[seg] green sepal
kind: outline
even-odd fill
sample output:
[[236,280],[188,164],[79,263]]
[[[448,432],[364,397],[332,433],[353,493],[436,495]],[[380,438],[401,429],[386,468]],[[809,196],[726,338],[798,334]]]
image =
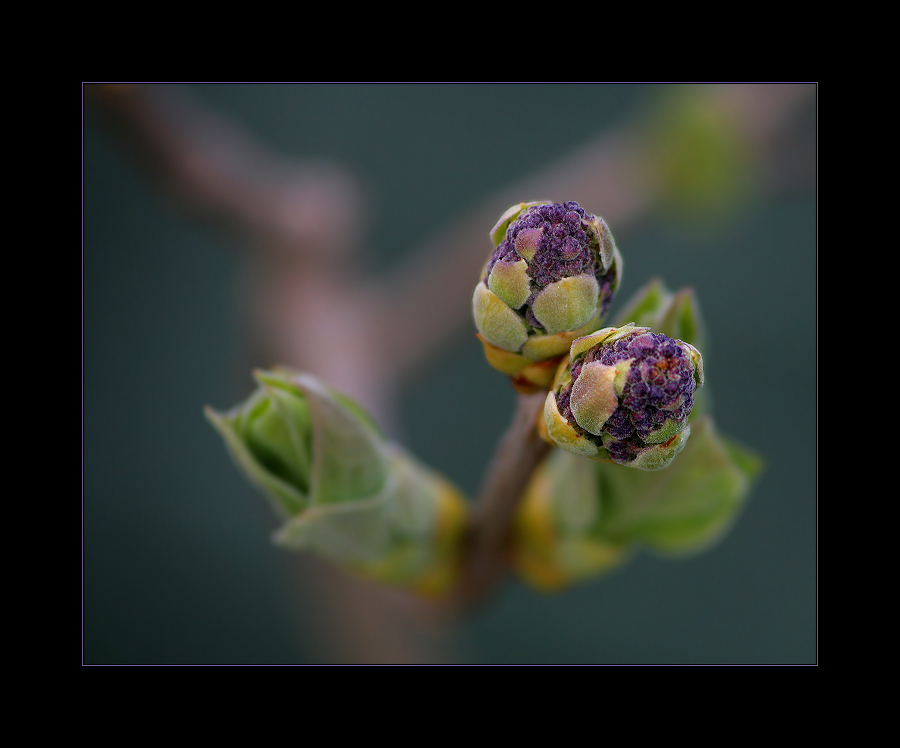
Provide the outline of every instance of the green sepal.
[[579,433],[559,411],[555,395],[552,389],[546,396],[543,411],[543,421],[547,436],[552,443],[572,453],[593,459],[597,459],[600,454],[601,450],[596,443]]
[[549,335],[579,329],[595,316],[597,311],[599,287],[594,276],[585,274],[564,278],[547,285],[536,297],[532,306],[534,314]]
[[473,313],[476,327],[488,342],[504,350],[512,352],[518,352],[528,338],[528,329],[521,317],[488,288],[480,282],[476,285],[473,295]]
[[513,309],[517,309],[524,305],[530,294],[530,280],[527,274],[527,264],[524,259],[516,262],[497,261],[493,266],[487,280],[488,288],[506,304]]
[[648,327],[635,327],[633,321],[616,327],[607,327],[574,340],[570,348],[570,355],[573,361],[578,359],[589,350],[602,343],[607,345],[626,337],[648,331]]
[[602,218],[594,216],[590,223],[596,235],[598,246],[598,256],[604,271],[608,271],[614,264],[618,264],[619,270],[616,283],[621,279],[621,267],[622,263],[621,256],[613,236],[608,226]]
[[573,417],[580,427],[595,435],[600,435],[604,425],[618,407],[618,399],[621,392],[617,392],[618,370],[616,366],[607,366],[595,361],[584,365],[578,378],[571,387],[570,406]]
[[505,238],[507,229],[523,211],[532,206],[550,204],[550,201],[531,201],[518,203],[510,207],[503,213],[489,233],[490,238],[495,247],[499,246]]

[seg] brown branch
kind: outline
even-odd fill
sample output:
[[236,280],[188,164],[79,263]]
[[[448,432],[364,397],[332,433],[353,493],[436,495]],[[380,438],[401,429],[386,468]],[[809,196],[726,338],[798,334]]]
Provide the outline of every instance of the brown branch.
[[553,447],[537,434],[536,424],[546,396],[545,391],[534,394],[519,394],[512,420],[497,446],[492,460],[488,467],[473,509],[467,545],[463,557],[461,582],[448,602],[448,607],[459,614],[482,602],[499,584],[508,571],[508,550],[516,510],[534,471]]

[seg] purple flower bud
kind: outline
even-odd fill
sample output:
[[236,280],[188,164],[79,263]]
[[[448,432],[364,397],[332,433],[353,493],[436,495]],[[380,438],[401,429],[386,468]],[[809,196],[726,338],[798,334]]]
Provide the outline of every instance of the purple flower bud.
[[682,448],[689,434],[688,420],[693,406],[695,389],[702,383],[702,360],[698,351],[689,344],[628,324],[621,328],[607,328],[574,341],[567,370],[563,370],[554,389],[548,395],[545,416],[549,437],[561,447],[597,459],[605,459],[642,469],[658,469],[667,465]]
[[[496,262],[516,262],[522,259],[526,260],[526,273],[530,282],[530,293],[525,302],[524,314],[533,328],[541,331],[546,327],[535,315],[532,307],[536,299],[550,284],[572,277],[586,275],[594,278],[598,286],[598,296],[595,311],[599,310],[601,318],[606,314],[618,283],[619,264],[612,261],[611,253],[602,253],[603,233],[609,233],[602,219],[585,212],[575,201],[560,204],[544,204],[528,207],[508,226],[505,237],[490,256],[483,281],[486,285]],[[611,235],[606,241],[612,243]]]
[[597,329],[605,316],[621,279],[622,260],[610,231],[603,220],[587,212],[574,201],[563,203],[522,203],[505,212],[491,234],[495,246],[473,295],[473,310],[476,324],[490,363],[505,373],[515,374],[531,364],[562,358],[573,340]]

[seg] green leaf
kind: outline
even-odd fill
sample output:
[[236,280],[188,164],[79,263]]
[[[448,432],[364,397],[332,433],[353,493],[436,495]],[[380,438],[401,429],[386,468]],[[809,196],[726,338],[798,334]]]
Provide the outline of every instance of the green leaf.
[[349,571],[382,582],[404,584],[426,594],[440,594],[452,584],[457,570],[454,560],[465,523],[465,501],[455,488],[387,441],[362,407],[307,374],[282,369],[254,372],[259,388],[243,403],[224,415],[207,407],[206,415],[222,436],[238,467],[265,494],[284,522],[274,536],[275,543],[287,549],[312,551]]
[[[309,502],[308,494],[267,467],[250,448],[238,425],[242,417],[240,409],[223,414],[207,407],[205,413],[207,418],[223,438],[234,461],[251,483],[257,486],[268,499],[279,516],[284,517],[292,516],[304,510]],[[255,407],[266,408],[266,404]]]
[[298,374],[292,380],[306,396],[312,418],[315,449],[311,482],[311,503],[316,506],[338,502],[355,501],[377,494],[384,489],[388,471],[387,461],[381,437],[338,403],[327,389],[314,378],[305,374]]
[[682,452],[669,467],[657,472],[621,470],[619,466],[602,464],[597,467],[604,521],[597,529],[601,536],[617,542],[643,544],[663,553],[686,553],[701,550],[719,539],[730,527],[738,515],[761,468],[761,461],[748,450],[741,448],[719,436],[710,417],[704,416],[692,424],[692,434]]

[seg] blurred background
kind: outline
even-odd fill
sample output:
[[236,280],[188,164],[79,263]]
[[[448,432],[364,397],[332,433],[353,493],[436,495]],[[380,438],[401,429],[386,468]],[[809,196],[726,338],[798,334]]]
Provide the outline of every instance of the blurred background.
[[[366,210],[360,234],[370,272],[390,273],[430,237],[485,209],[499,217],[506,189],[547,171],[594,143],[628,152],[621,192],[604,172],[610,205],[581,203],[585,209],[607,218],[624,258],[624,279],[611,316],[648,280],[661,276],[670,288],[694,287],[712,340],[704,356],[718,429],[761,454],[767,466],[734,528],[718,545],[695,557],[669,561],[644,552],[610,575],[551,596],[512,582],[490,605],[443,637],[437,662],[486,664],[813,664],[817,655],[816,293],[817,289],[817,92],[814,84],[749,87],[750,104],[729,88],[725,118],[703,104],[718,88],[659,84],[193,84],[161,87],[204,107],[280,158],[334,162],[356,179]],[[220,439],[203,417],[204,405],[227,409],[250,394],[252,368],[277,363],[256,358],[246,292],[251,247],[219,223],[204,221],[160,185],[85,95],[83,127],[83,660],[87,664],[341,664],[360,661],[359,630],[377,632],[377,622],[340,620],[341,608],[329,600],[334,573],[315,559],[279,551],[269,543],[274,524],[267,505],[234,469]],[[514,404],[510,384],[487,367],[472,328],[464,323],[398,393],[395,432],[413,452],[473,495]],[[581,200],[578,195],[523,194],[515,199]],[[475,255],[487,257],[489,221]],[[652,199],[640,199],[643,183],[652,184]],[[368,661],[403,661],[387,652]],[[296,319],[290,325],[313,326],[316,320]]]

